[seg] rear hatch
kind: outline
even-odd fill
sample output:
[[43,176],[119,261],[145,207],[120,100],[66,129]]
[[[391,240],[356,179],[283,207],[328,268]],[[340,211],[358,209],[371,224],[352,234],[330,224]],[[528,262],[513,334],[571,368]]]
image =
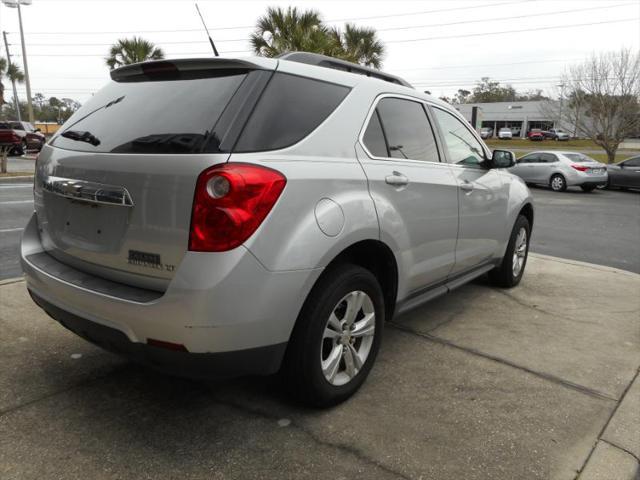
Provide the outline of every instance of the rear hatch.
[[136,286],[164,291],[188,247],[192,203],[197,176],[207,167],[227,161],[236,138],[250,111],[276,65],[277,61],[251,62],[223,59],[156,62],[126,67],[112,72],[112,81],[89,100],[69,119],[39,156],[36,170],[35,205],[42,241],[48,253],[64,263],[95,275]]

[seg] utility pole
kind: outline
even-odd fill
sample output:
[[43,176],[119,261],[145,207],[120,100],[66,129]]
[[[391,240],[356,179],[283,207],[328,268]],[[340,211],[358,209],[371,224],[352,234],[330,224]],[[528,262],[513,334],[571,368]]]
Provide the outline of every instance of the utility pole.
[[18,1],[17,6],[19,19],[20,33],[21,38],[22,50],[24,69],[26,90],[27,98],[28,112],[29,122],[33,124],[34,122],[34,117],[31,94],[30,81],[28,67],[26,48],[24,37],[23,27],[21,14],[20,1]]
[[[14,104],[18,121],[21,121],[21,116],[18,99],[16,87],[15,78],[11,78],[13,93],[14,100]],[[7,65],[10,66],[11,64],[11,60],[10,53],[7,40],[7,35],[6,31],[3,31],[3,35],[7,58]]]

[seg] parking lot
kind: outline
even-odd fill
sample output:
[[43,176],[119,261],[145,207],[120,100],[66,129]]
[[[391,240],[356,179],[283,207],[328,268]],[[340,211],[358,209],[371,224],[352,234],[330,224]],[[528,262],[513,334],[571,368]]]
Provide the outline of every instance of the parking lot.
[[52,478],[156,478],[160,476],[188,478],[402,478],[409,479],[510,478],[573,479],[581,472],[580,478],[632,478],[640,455],[639,421],[640,311],[640,276],[606,267],[590,266],[533,255],[522,285],[511,291],[495,290],[479,280],[388,324],[379,360],[363,390],[344,405],[325,411],[300,409],[281,394],[276,378],[249,378],[218,382],[191,382],[149,372],[88,344],[46,317],[28,298],[23,281],[0,286],[0,337],[3,367],[0,376],[0,479]]
[[[362,391],[344,405],[325,411],[301,409],[282,395],[278,378],[248,378],[215,382],[194,382],[164,376],[141,368],[90,345],[51,320],[29,300],[23,281],[7,280],[0,287],[0,340],[3,365],[0,379],[0,479],[43,478],[154,478],[162,475],[189,478],[382,478],[429,479],[488,478],[595,479],[634,478],[640,455],[640,383],[637,379],[640,362],[640,193],[609,191],[556,193],[544,188],[532,188],[537,210],[529,264],[522,285],[511,291],[498,290],[479,280],[387,324],[380,358]],[[0,262],[3,278],[16,278],[20,273],[17,257],[21,227],[32,210],[30,183],[0,184]],[[592,262],[587,264],[555,257]]]

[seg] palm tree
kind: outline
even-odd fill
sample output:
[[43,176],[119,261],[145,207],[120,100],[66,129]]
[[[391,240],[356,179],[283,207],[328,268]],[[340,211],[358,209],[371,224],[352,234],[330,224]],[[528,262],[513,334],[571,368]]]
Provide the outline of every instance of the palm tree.
[[250,37],[250,42],[256,55],[268,57],[274,57],[287,52],[300,51],[324,54],[374,68],[380,68],[384,54],[384,46],[377,36],[375,29],[363,27],[363,28],[347,23],[343,32],[337,28],[329,28],[322,21],[321,16],[316,10],[299,11],[296,7],[285,9],[269,7],[265,15],[259,18],[254,32]]
[[343,33],[337,28],[331,29],[331,34],[337,46],[337,51],[333,56],[355,63],[379,69],[382,64],[382,60],[384,56],[384,46],[377,36],[375,29],[366,27],[358,27],[350,23],[346,23]]
[[250,35],[250,42],[254,51],[258,56],[273,57],[286,52],[297,51],[304,51],[318,53],[325,53],[330,46],[331,40],[328,36],[328,30],[323,24],[319,13],[313,10],[301,12],[295,7],[288,7],[285,11],[281,8],[268,7],[267,14],[258,19],[255,32]]
[[24,83],[24,74],[16,64],[12,63],[8,63],[5,58],[0,57],[0,106],[4,105],[5,101],[4,94],[5,90],[5,86],[2,80],[6,77],[10,82]]
[[134,37],[127,39],[120,39],[110,48],[109,55],[105,60],[107,66],[112,70],[123,65],[127,65],[152,60],[164,59],[164,54],[163,50],[152,43],[140,37]]

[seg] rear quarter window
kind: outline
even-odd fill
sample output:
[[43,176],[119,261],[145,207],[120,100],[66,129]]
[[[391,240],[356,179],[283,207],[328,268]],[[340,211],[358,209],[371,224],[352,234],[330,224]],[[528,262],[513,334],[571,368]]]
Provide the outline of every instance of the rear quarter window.
[[338,106],[350,91],[348,87],[283,73],[276,73],[268,84],[245,127],[233,152],[247,152],[273,150],[291,146],[306,137],[322,123]]

